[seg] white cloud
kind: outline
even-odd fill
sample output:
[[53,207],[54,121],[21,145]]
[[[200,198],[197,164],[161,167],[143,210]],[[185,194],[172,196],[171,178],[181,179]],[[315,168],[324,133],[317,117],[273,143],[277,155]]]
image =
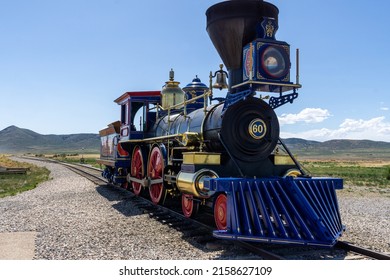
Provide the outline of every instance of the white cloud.
[[385,141],[390,142],[390,123],[385,121],[385,117],[381,116],[383,117],[378,117],[367,120],[358,119],[346,119],[342,122],[338,128],[333,130],[326,128],[311,130],[303,132],[297,133],[281,133],[281,138],[289,138],[294,137],[308,139],[313,140],[324,141],[332,139],[364,139],[380,141]]
[[386,102],[380,102],[380,110],[383,111],[388,111],[389,109],[390,108],[386,106],[385,103]]
[[281,125],[290,124],[294,124],[299,122],[312,123],[318,123],[322,122],[331,116],[330,112],[326,109],[316,108],[306,108],[297,114],[283,114],[279,118],[279,122]]

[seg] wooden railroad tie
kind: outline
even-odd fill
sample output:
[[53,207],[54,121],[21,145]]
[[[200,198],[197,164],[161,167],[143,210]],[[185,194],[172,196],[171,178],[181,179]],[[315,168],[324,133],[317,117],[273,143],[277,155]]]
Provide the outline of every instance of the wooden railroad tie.
[[0,166],[0,175],[15,174],[25,174],[31,169],[29,168],[9,168]]

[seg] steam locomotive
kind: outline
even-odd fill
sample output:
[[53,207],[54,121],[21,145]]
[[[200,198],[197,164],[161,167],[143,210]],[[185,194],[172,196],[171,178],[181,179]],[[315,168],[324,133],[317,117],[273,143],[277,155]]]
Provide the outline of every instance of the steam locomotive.
[[[298,96],[299,82],[299,52],[296,53],[297,78],[295,83],[290,81],[290,44],[276,39],[275,35],[278,28],[278,8],[273,4],[260,0],[224,1],[211,6],[207,11],[207,31],[222,60],[228,71],[224,71],[222,63],[218,71],[210,72],[208,87],[197,76],[185,88],[180,88],[172,70],[164,87],[159,91],[126,92],[114,101],[121,107],[120,121],[109,124],[107,128],[100,131],[101,141],[101,156],[99,161],[105,168],[102,175],[114,184],[118,184],[138,195],[148,195],[154,204],[163,204],[171,200],[180,200],[185,217],[195,217],[200,209],[209,209],[213,212],[216,228],[213,235],[218,238],[249,241],[324,246],[333,246],[344,230],[340,217],[335,189],[343,188],[343,180],[335,178],[312,178],[301,166],[281,140],[279,124],[274,109],[288,103],[292,103]],[[213,97],[213,89],[229,88],[225,98]],[[262,96],[261,92],[267,92],[270,96]]]

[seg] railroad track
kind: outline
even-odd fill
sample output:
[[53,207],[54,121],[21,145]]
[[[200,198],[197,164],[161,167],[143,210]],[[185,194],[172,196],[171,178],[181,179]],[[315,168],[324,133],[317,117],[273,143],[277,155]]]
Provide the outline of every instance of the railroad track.
[[390,260],[390,255],[385,253],[375,251],[356,245],[340,241],[332,248],[325,248],[306,246],[277,245],[271,244],[263,244],[261,245],[251,244],[251,246],[260,246],[265,249],[266,254],[270,253],[267,259],[296,260]]
[[341,249],[358,254],[359,256],[363,258],[367,258],[379,260],[390,260],[390,255],[384,253],[378,252],[362,247],[345,242],[339,241],[336,245],[335,247]]
[[340,241],[332,248],[322,248],[306,246],[277,245],[271,244],[262,244],[239,241],[223,241],[215,239],[212,235],[213,227],[209,222],[204,222],[201,218],[197,220],[185,218],[180,212],[180,207],[174,204],[167,206],[155,205],[149,200],[141,196],[136,196],[132,193],[118,186],[110,184],[108,181],[101,177],[102,170],[81,164],[71,164],[49,159],[45,159],[28,157],[23,158],[60,164],[91,181],[97,185],[108,185],[114,188],[126,191],[128,198],[134,206],[139,208],[149,215],[149,217],[158,221],[165,225],[180,231],[190,242],[195,242],[205,247],[210,243],[223,243],[225,247],[234,245],[244,249],[261,259],[272,260],[285,260],[289,259],[293,260],[300,259],[305,260],[309,259],[314,260],[318,259],[355,260],[367,259],[390,260],[390,255],[372,250],[345,242]]
[[102,170],[97,168],[92,167],[80,164],[73,164],[61,162],[57,162],[60,164],[71,170],[76,173],[85,178],[91,181],[95,184],[98,185],[105,184],[109,184],[109,182],[101,176],[101,174]]
[[101,173],[102,171],[101,169],[92,167],[87,165],[81,164],[72,163],[68,163],[56,160],[45,158],[33,157],[23,156],[19,158],[25,159],[39,161],[47,162],[62,165],[76,173],[98,185],[103,184],[108,184],[108,181],[101,177]]

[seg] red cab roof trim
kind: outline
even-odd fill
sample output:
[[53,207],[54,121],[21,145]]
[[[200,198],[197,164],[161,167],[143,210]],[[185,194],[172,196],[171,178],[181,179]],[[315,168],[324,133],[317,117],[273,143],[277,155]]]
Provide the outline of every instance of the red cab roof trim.
[[155,96],[160,96],[161,92],[162,91],[135,91],[133,92],[126,92],[121,96],[115,100],[113,101],[117,103],[119,103],[118,104],[127,99],[130,97],[138,97]]

